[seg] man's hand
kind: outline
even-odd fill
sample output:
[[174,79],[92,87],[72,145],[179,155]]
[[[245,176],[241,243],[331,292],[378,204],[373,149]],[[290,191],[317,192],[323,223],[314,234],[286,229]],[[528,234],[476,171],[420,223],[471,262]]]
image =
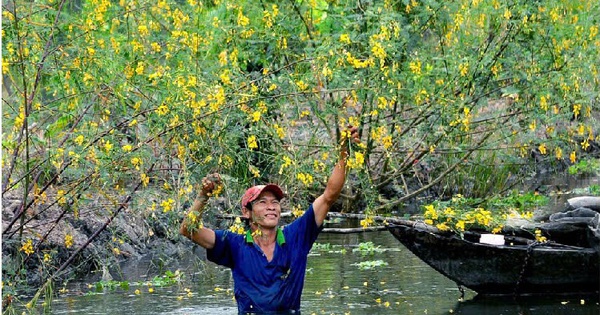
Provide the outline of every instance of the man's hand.
[[349,152],[349,148],[354,142],[354,144],[358,144],[361,142],[359,137],[358,128],[358,127],[350,125],[347,129],[342,132],[340,146],[340,151],[344,156],[341,157],[345,159],[345,155]]
[[202,179],[202,186],[200,194],[198,197],[206,197],[204,198],[210,197],[216,193],[214,192],[220,191],[222,183],[221,177],[218,173],[214,173],[208,175]]

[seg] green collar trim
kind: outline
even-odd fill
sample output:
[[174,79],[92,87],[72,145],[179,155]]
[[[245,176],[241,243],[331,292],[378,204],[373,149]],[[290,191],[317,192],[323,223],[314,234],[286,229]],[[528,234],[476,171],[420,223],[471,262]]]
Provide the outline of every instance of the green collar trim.
[[[280,246],[286,243],[285,237],[281,228],[279,227],[277,227],[276,234],[276,240],[277,242]],[[254,243],[251,230],[247,230],[246,232],[246,236],[245,237],[246,243]]]

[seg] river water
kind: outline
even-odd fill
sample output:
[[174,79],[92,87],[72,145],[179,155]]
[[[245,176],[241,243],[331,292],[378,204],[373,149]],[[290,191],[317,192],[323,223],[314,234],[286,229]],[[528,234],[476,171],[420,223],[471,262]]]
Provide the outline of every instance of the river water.
[[[337,234],[321,233],[310,255],[302,302],[302,314],[517,314],[600,314],[600,307],[595,297],[540,298],[515,301],[510,298],[498,300],[479,299],[474,292],[466,290],[463,300],[455,283],[441,275],[421,261],[385,231],[350,234]],[[149,286],[143,282],[149,279],[140,279],[136,285],[133,281],[127,289],[120,288],[98,292],[86,282],[70,283],[68,291],[52,302],[52,314],[212,314],[236,314],[236,306],[232,291],[233,286],[230,270],[197,259],[177,264],[165,264],[164,269],[174,272],[178,269],[184,276],[177,283],[164,286]],[[148,269],[155,262],[140,260],[137,266],[138,270]]]

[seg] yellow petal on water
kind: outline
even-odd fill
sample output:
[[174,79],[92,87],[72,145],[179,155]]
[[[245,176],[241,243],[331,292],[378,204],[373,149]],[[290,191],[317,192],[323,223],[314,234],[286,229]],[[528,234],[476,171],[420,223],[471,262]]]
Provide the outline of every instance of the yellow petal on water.
[[343,289],[347,290],[348,288],[349,290],[349,286],[344,286]]
[[137,289],[133,292],[137,295],[138,295],[142,292],[138,289]]
[[381,303],[381,298],[377,298],[375,301],[378,303]]
[[569,303],[568,301],[564,301],[560,303],[563,305],[565,305]]
[[583,299],[581,299],[580,302],[581,305],[584,305],[585,304],[585,300]]
[[368,283],[365,281],[363,284],[363,286],[368,286]]

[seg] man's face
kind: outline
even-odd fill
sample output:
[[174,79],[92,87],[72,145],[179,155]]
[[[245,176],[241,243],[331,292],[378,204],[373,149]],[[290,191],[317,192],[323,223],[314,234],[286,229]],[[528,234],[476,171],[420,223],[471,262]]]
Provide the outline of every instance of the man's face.
[[280,202],[272,192],[268,191],[263,191],[252,203],[252,211],[245,209],[243,216],[250,219],[251,223],[255,223],[262,227],[268,228],[272,228],[277,227],[279,220],[281,211],[281,207]]

